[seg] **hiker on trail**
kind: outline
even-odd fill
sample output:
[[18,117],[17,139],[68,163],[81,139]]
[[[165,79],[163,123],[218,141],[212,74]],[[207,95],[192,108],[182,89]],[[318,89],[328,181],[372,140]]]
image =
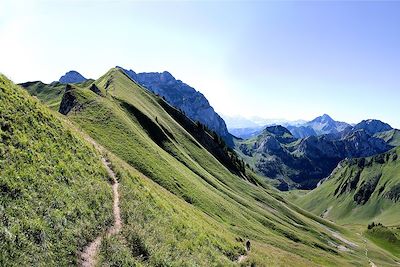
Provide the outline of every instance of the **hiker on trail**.
[[247,239],[246,246],[246,250],[249,251],[250,251],[251,245],[250,241],[248,240]]

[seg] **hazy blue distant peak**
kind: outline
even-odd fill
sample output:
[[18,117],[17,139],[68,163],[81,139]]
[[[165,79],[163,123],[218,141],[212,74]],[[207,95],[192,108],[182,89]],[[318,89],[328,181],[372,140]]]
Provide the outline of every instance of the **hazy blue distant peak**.
[[289,125],[298,125],[302,124],[306,122],[305,120],[297,120],[293,121],[284,119],[269,119],[257,116],[248,117],[240,116],[232,116],[225,114],[222,115],[229,129],[258,128],[265,128],[266,126],[279,125],[285,126],[285,127]]
[[64,75],[60,77],[59,82],[64,84],[71,83],[80,83],[86,81],[87,79],[78,72],[74,70],[70,70],[72,71],[69,71]]
[[323,115],[316,118],[311,121],[312,122],[334,122],[334,120],[327,114],[323,114]]

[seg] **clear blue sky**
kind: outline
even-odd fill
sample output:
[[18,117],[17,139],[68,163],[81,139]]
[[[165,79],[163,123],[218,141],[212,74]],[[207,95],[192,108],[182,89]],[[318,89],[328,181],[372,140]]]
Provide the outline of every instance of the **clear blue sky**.
[[182,80],[205,94],[217,111],[224,114],[249,116],[256,115],[267,118],[310,119],[327,112],[335,119],[351,122],[357,122],[365,118],[378,118],[400,129],[400,2],[346,2],[318,1],[302,2],[184,2],[76,1],[0,1],[0,71],[17,82],[32,80],[53,81],[70,69],[74,69],[91,78],[97,78],[116,64],[139,72],[168,70],[177,78]]

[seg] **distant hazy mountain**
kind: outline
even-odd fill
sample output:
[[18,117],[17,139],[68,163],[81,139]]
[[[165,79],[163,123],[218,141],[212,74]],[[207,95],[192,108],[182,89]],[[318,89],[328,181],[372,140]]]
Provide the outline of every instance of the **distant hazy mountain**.
[[[369,125],[360,124],[357,128],[346,127],[342,133],[336,133],[339,128],[345,126],[335,122],[327,117],[322,116],[312,121],[316,129],[321,131],[332,132],[332,133],[316,136],[312,135],[305,138],[297,138],[287,129],[281,126],[266,127],[259,135],[246,140],[237,140],[236,146],[239,153],[242,153],[247,162],[255,168],[260,173],[267,177],[281,180],[281,184],[280,189],[287,189],[291,187],[307,189],[314,188],[320,180],[328,176],[341,160],[348,158],[354,158],[371,156],[387,151],[393,147],[387,140],[397,140],[396,134],[390,134],[386,131],[382,133],[382,138],[369,133],[372,133]],[[384,130],[388,127],[378,127],[375,130],[379,129]],[[387,137],[386,141],[383,137]]]
[[61,77],[60,76],[59,82],[64,84],[71,83],[80,83],[86,81],[87,79],[78,72],[73,70],[71,70]]
[[295,126],[304,124],[307,121],[301,120],[292,121],[281,119],[267,119],[259,117],[254,117],[246,118],[242,117],[222,115],[227,125],[229,132],[233,135],[240,138],[245,139],[255,136],[261,133],[264,128],[268,126],[280,125],[285,126],[291,125]]
[[229,132],[235,136],[245,139],[252,137],[262,132],[262,129],[267,126],[276,125],[281,125],[287,128],[292,133],[294,137],[301,138],[312,136],[317,136],[325,134],[336,134],[344,131],[347,127],[351,127],[350,124],[333,120],[329,115],[325,114],[310,121],[298,120],[294,121],[275,119],[268,119],[256,118],[247,119],[239,117],[231,117],[225,116],[228,126]]
[[261,125],[251,119],[240,116],[231,116],[223,114],[221,115],[225,122],[229,131],[232,129],[256,128],[259,127],[266,125],[264,124]]
[[295,137],[302,138],[310,136],[317,136],[325,134],[333,134],[338,133],[344,131],[347,127],[351,127],[351,125],[347,123],[333,120],[329,115],[325,114],[318,117],[311,121],[298,125],[288,125],[288,128],[292,133]]
[[128,70],[118,67],[124,71],[129,77],[144,87],[157,94],[165,98],[167,102],[176,108],[181,110],[190,118],[195,121],[198,121],[205,125],[210,129],[214,131],[222,137],[229,146],[233,146],[232,136],[228,132],[225,122],[215,111],[203,94],[179,80],[176,80],[169,72],[165,71],[161,73],[156,72],[144,73],[137,73],[132,70]]
[[229,131],[232,135],[242,139],[247,139],[255,136],[261,133],[265,126],[255,126],[257,127],[241,128],[237,128],[229,129]]

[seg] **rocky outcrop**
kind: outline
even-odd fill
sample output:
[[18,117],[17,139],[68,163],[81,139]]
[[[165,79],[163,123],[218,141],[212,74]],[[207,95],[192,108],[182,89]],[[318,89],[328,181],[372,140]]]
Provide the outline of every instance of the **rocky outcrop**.
[[90,87],[89,89],[93,92],[100,96],[104,96],[103,95],[100,89],[93,83]]
[[66,74],[61,77],[60,76],[59,82],[64,84],[73,83],[81,83],[86,81],[87,79],[78,72],[73,70],[66,73]]
[[78,104],[78,102],[75,95],[72,93],[73,89],[71,85],[67,84],[66,87],[65,92],[62,99],[60,104],[59,111],[61,114],[66,115]]
[[207,126],[210,130],[215,131],[218,135],[222,137],[227,144],[232,147],[233,145],[233,140],[227,129],[225,122],[213,109],[204,95],[197,91],[193,88],[179,80],[176,80],[169,72],[165,71],[161,73],[154,72],[146,73],[136,73],[132,70],[128,70],[118,67],[124,71],[129,77],[144,87],[156,94],[161,96],[170,104],[176,108],[184,112],[186,116],[195,121],[198,121]]

